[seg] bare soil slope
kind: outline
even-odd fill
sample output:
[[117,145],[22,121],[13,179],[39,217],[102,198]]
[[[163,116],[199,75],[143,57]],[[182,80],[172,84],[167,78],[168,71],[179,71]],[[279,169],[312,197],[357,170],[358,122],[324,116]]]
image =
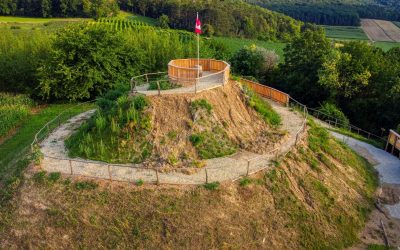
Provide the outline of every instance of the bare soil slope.
[[196,151],[188,138],[193,132],[196,119],[190,109],[190,104],[195,100],[203,99],[212,105],[212,109],[209,120],[224,129],[228,136],[240,149],[258,153],[268,152],[273,149],[276,144],[284,138],[283,133],[268,125],[246,102],[245,97],[239,85],[232,81],[223,87],[203,92],[197,95],[191,94],[170,95],[156,96],[149,97],[151,101],[153,122],[153,134],[156,156],[168,164],[169,158],[197,158]]

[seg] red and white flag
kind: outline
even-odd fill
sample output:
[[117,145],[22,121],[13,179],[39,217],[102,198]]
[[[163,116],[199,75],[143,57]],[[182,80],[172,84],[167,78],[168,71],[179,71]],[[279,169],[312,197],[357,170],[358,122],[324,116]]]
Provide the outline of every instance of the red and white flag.
[[201,22],[198,16],[198,12],[197,15],[195,29],[195,33],[198,34],[202,34],[201,26]]

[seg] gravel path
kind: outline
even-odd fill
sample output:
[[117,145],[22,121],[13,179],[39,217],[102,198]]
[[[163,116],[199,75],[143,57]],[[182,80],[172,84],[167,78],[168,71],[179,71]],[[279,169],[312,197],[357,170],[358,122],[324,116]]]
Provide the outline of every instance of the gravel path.
[[[344,135],[333,132],[330,132],[333,136],[343,141],[358,153],[367,159],[375,161],[378,163],[375,167],[379,174],[380,180],[382,184],[389,184],[400,185],[400,160],[386,151],[377,148],[371,145]],[[400,203],[393,205],[385,205],[389,212],[392,217],[400,219]]]
[[156,171],[151,169],[142,169],[140,165],[111,165],[104,163],[92,161],[85,161],[81,159],[70,159],[67,154],[64,143],[64,140],[69,136],[87,119],[95,112],[94,110],[86,112],[72,118],[65,124],[61,126],[51,133],[49,137],[41,143],[41,150],[45,156],[41,165],[43,169],[49,172],[60,172],[66,174],[72,174],[104,179],[108,179],[133,182],[140,179],[146,182],[155,182],[158,174],[159,183],[174,184],[203,184],[207,178],[208,182],[219,181],[235,180],[246,174],[247,172],[252,173],[268,168],[277,154],[281,155],[286,153],[294,146],[296,138],[296,134],[301,128],[303,120],[302,116],[296,112],[291,111],[290,109],[270,101],[274,109],[279,113],[282,118],[282,129],[287,130],[288,134],[282,144],[282,146],[275,151],[268,154],[261,155],[246,151],[241,151],[231,156],[207,160],[206,165],[207,170],[201,168],[197,173],[187,174],[177,172],[163,173],[156,173]]

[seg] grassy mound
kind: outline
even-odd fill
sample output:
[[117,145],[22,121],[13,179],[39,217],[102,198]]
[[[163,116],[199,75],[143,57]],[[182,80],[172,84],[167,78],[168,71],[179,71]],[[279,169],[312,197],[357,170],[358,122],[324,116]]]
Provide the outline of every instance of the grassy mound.
[[357,242],[357,234],[362,227],[371,208],[371,197],[377,185],[377,178],[371,166],[347,147],[329,136],[327,132],[310,121],[309,141],[283,159],[276,163],[272,169],[236,183],[224,184],[212,183],[208,185],[183,189],[179,188],[158,188],[134,187],[130,184],[108,187],[92,181],[73,181],[61,178],[56,174],[37,174],[31,179],[26,180],[17,203],[0,212],[0,232],[4,237],[0,237],[0,246],[4,248],[78,248],[82,247],[99,248],[189,248],[208,249],[212,248],[287,249],[328,249],[345,248]]
[[77,133],[72,136],[65,142],[71,157],[79,156],[87,159],[98,160],[111,163],[138,163],[142,162],[151,155],[152,145],[149,139],[151,128],[151,118],[148,111],[149,101],[144,96],[138,95],[133,97],[129,97],[121,90],[111,91],[102,98],[97,101],[99,109],[95,116],[90,120],[82,125]]

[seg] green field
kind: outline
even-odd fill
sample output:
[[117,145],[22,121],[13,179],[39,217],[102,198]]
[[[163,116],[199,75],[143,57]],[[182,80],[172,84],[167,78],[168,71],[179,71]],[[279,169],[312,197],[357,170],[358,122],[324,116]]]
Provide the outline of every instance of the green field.
[[400,47],[400,43],[392,42],[373,42],[374,46],[382,49],[385,51],[387,51],[391,49],[396,47]]
[[79,21],[88,20],[90,19],[82,18],[45,18],[27,17],[23,17],[5,16],[0,16],[0,23],[43,23],[57,21],[57,22],[61,21],[65,21],[69,22],[74,21]]
[[348,26],[323,26],[326,32],[326,36],[329,38],[343,40],[369,40],[365,33],[364,32],[360,27]]
[[274,50],[279,56],[281,61],[283,58],[283,50],[286,45],[285,43],[279,42],[269,42],[257,40],[245,39],[238,38],[224,37],[215,37],[211,39],[213,39],[222,43],[225,44],[226,47],[229,53],[234,53],[245,46],[249,46],[254,44],[260,47],[267,48],[265,49]]

